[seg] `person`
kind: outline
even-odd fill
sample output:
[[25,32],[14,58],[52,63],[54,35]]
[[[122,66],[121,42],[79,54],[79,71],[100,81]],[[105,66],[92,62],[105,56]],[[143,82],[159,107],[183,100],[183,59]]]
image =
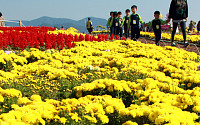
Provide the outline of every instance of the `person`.
[[0,26],[3,27],[5,26],[5,21],[3,20],[5,20],[1,12],[0,13]]
[[110,23],[110,27],[113,27],[114,31],[113,32],[114,35],[119,35],[119,24],[118,13],[116,12],[113,13],[113,18],[112,18]]
[[145,24],[146,24],[144,21],[144,25],[141,25],[140,30],[141,31],[142,31],[146,32],[146,28],[147,29]]
[[195,22],[191,20],[189,26],[189,32],[190,30],[192,34],[193,31],[193,28],[195,28],[195,24],[197,24]]
[[110,34],[113,34],[113,27],[110,27],[110,23],[112,18],[113,18],[113,11],[111,11],[110,14],[110,16],[107,22],[107,29],[110,29]]
[[130,10],[128,9],[125,11],[126,15],[127,16],[124,16],[123,20],[124,24],[123,22],[124,26],[125,37],[128,38],[129,37],[129,33],[128,26],[129,18]]
[[197,71],[200,71],[200,65],[197,66]]
[[90,18],[88,18],[87,25],[87,29],[89,33],[90,35],[93,30],[92,22]]
[[172,0],[170,6],[168,20],[169,23],[172,18],[173,24],[173,29],[171,39],[171,46],[176,46],[175,41],[174,43],[174,38],[176,31],[178,25],[180,24],[182,30],[184,41],[184,47],[186,47],[190,44],[186,41],[186,23],[188,16],[188,7],[187,0]]
[[61,30],[65,30],[63,26],[62,25]]
[[197,25],[197,29],[199,33],[200,31],[200,20]]
[[121,18],[122,13],[120,12],[118,12],[118,16],[119,24],[119,33],[117,34],[120,34],[120,38],[122,38],[123,32],[123,31],[122,27],[124,22],[122,16]]
[[164,22],[161,18],[160,20],[160,12],[159,11],[155,11],[154,14],[154,18],[156,18],[151,21],[152,22],[147,23],[146,27],[147,25],[150,26],[151,26],[154,32],[155,36],[155,43],[158,47],[159,43],[160,39],[161,41],[161,25],[167,24],[167,20],[165,21]]
[[140,32],[139,23],[143,24],[143,23],[142,19],[140,15],[136,13],[137,9],[137,6],[135,5],[134,4],[131,8],[132,13],[129,18],[128,29],[131,27],[131,39],[137,41],[140,36]]

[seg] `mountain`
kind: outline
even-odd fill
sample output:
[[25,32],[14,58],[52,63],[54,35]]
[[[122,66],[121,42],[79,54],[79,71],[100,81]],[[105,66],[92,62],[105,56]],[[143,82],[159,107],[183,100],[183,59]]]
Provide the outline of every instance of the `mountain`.
[[[74,20],[66,18],[56,18],[44,16],[33,20],[28,21],[24,20],[22,20],[22,23],[26,26],[48,26],[61,28],[59,27],[63,26],[65,28],[73,27],[77,29],[81,32],[87,32],[86,26],[87,18],[86,18],[79,20]],[[107,22],[107,20],[105,19],[95,17],[91,17],[91,21],[93,22],[93,26],[95,29],[96,31],[96,27],[99,25],[101,25],[105,27]],[[6,26],[19,26],[19,24],[18,23],[6,22]]]
[[[99,25],[103,25],[102,26],[106,27],[107,21],[106,19],[98,18],[94,17],[90,17],[93,24],[93,26],[95,29],[96,31],[96,27]],[[78,21],[78,23],[82,25],[86,25],[86,24],[88,17],[83,19]]]

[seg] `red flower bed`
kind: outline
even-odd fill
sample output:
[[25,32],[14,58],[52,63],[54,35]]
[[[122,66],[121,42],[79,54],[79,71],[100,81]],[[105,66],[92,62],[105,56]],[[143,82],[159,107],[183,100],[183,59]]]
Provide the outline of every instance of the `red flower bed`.
[[48,31],[52,31],[55,30],[54,28],[50,27],[0,27],[0,30],[5,31],[2,33],[0,33],[0,49],[4,49],[8,47],[8,46],[15,49],[19,49],[23,50],[26,48],[31,47],[37,48],[42,47],[46,49],[52,49],[50,48],[58,49],[56,48],[63,49],[63,47],[67,47],[70,48],[74,46],[76,44],[72,43],[74,39],[72,35],[60,34],[57,35],[53,34],[49,34]]
[[[75,36],[71,35],[61,34],[55,35],[57,34],[49,34],[48,31],[54,31],[55,29],[51,27],[0,27],[0,30],[5,31],[2,33],[0,33],[0,49],[4,49],[9,47],[8,46],[14,49],[19,49],[23,50],[26,48],[38,48],[43,50],[46,49],[53,49],[51,48],[58,49],[62,49],[65,47],[70,48],[75,46],[75,43],[73,42],[86,41],[99,41],[99,42],[107,40],[112,40],[114,39],[114,35],[111,35],[110,39],[108,35],[98,35],[98,38],[93,35],[93,36],[88,35],[88,34],[84,36],[81,33],[78,37],[77,33]],[[119,40],[119,36],[115,36],[117,40],[118,38]]]
[[0,27],[0,30],[5,31],[18,31],[33,32],[41,32],[54,31],[56,28],[41,26],[43,27],[34,27],[28,26],[30,27]]

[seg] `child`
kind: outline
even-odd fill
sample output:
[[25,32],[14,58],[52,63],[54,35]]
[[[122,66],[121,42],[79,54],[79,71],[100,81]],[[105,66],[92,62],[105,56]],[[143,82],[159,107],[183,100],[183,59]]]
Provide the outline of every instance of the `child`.
[[111,20],[113,17],[113,12],[111,10],[110,15],[110,17],[107,22],[107,28],[109,29],[110,28],[110,33],[113,34],[113,27],[110,27],[110,24]]
[[129,18],[130,10],[128,9],[125,11],[126,15],[127,16],[124,16],[123,20],[124,24],[123,22],[124,26],[125,37],[128,38],[129,37],[129,33],[128,26]]
[[121,17],[122,13],[120,12],[118,12],[119,26],[119,33],[117,34],[120,34],[120,38],[121,38],[123,34],[123,30],[122,27],[124,22],[122,17],[121,19]]
[[139,14],[136,13],[137,9],[137,6],[135,5],[134,4],[131,8],[132,13],[129,18],[128,28],[129,27],[131,27],[131,39],[137,41],[137,40],[140,36],[140,34],[139,23],[143,24],[142,18],[141,18]]
[[113,13],[113,18],[112,18],[110,23],[110,27],[113,27],[114,31],[113,30],[114,33],[112,34],[117,35],[119,35],[119,24],[118,13],[116,12]]
[[154,14],[155,19],[151,21],[151,22],[147,24],[149,26],[150,25],[154,31],[155,37],[155,43],[158,47],[159,44],[160,39],[161,41],[161,25],[167,24],[167,20],[165,21],[164,21],[161,19],[159,19],[160,15],[160,12],[159,11],[155,11]]

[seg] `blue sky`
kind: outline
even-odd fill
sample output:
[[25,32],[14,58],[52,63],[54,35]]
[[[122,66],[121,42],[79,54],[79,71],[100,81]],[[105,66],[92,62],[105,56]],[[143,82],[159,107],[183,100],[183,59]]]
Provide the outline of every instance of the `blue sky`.
[[[20,20],[18,19],[25,20],[30,20],[38,18],[42,16],[46,16],[62,18],[68,18],[76,20],[78,20],[89,16],[98,17],[107,19],[109,17],[109,13],[111,10],[122,11],[124,15],[125,10],[135,4],[138,6],[138,12],[141,16],[142,18],[145,22],[149,21],[153,19],[153,13],[155,10],[159,10],[165,16],[168,12],[171,0],[0,0],[0,10],[3,14],[4,17],[8,20]],[[196,21],[200,20],[200,16],[199,11],[200,0],[188,0],[189,8],[189,19],[187,20],[192,20]]]

